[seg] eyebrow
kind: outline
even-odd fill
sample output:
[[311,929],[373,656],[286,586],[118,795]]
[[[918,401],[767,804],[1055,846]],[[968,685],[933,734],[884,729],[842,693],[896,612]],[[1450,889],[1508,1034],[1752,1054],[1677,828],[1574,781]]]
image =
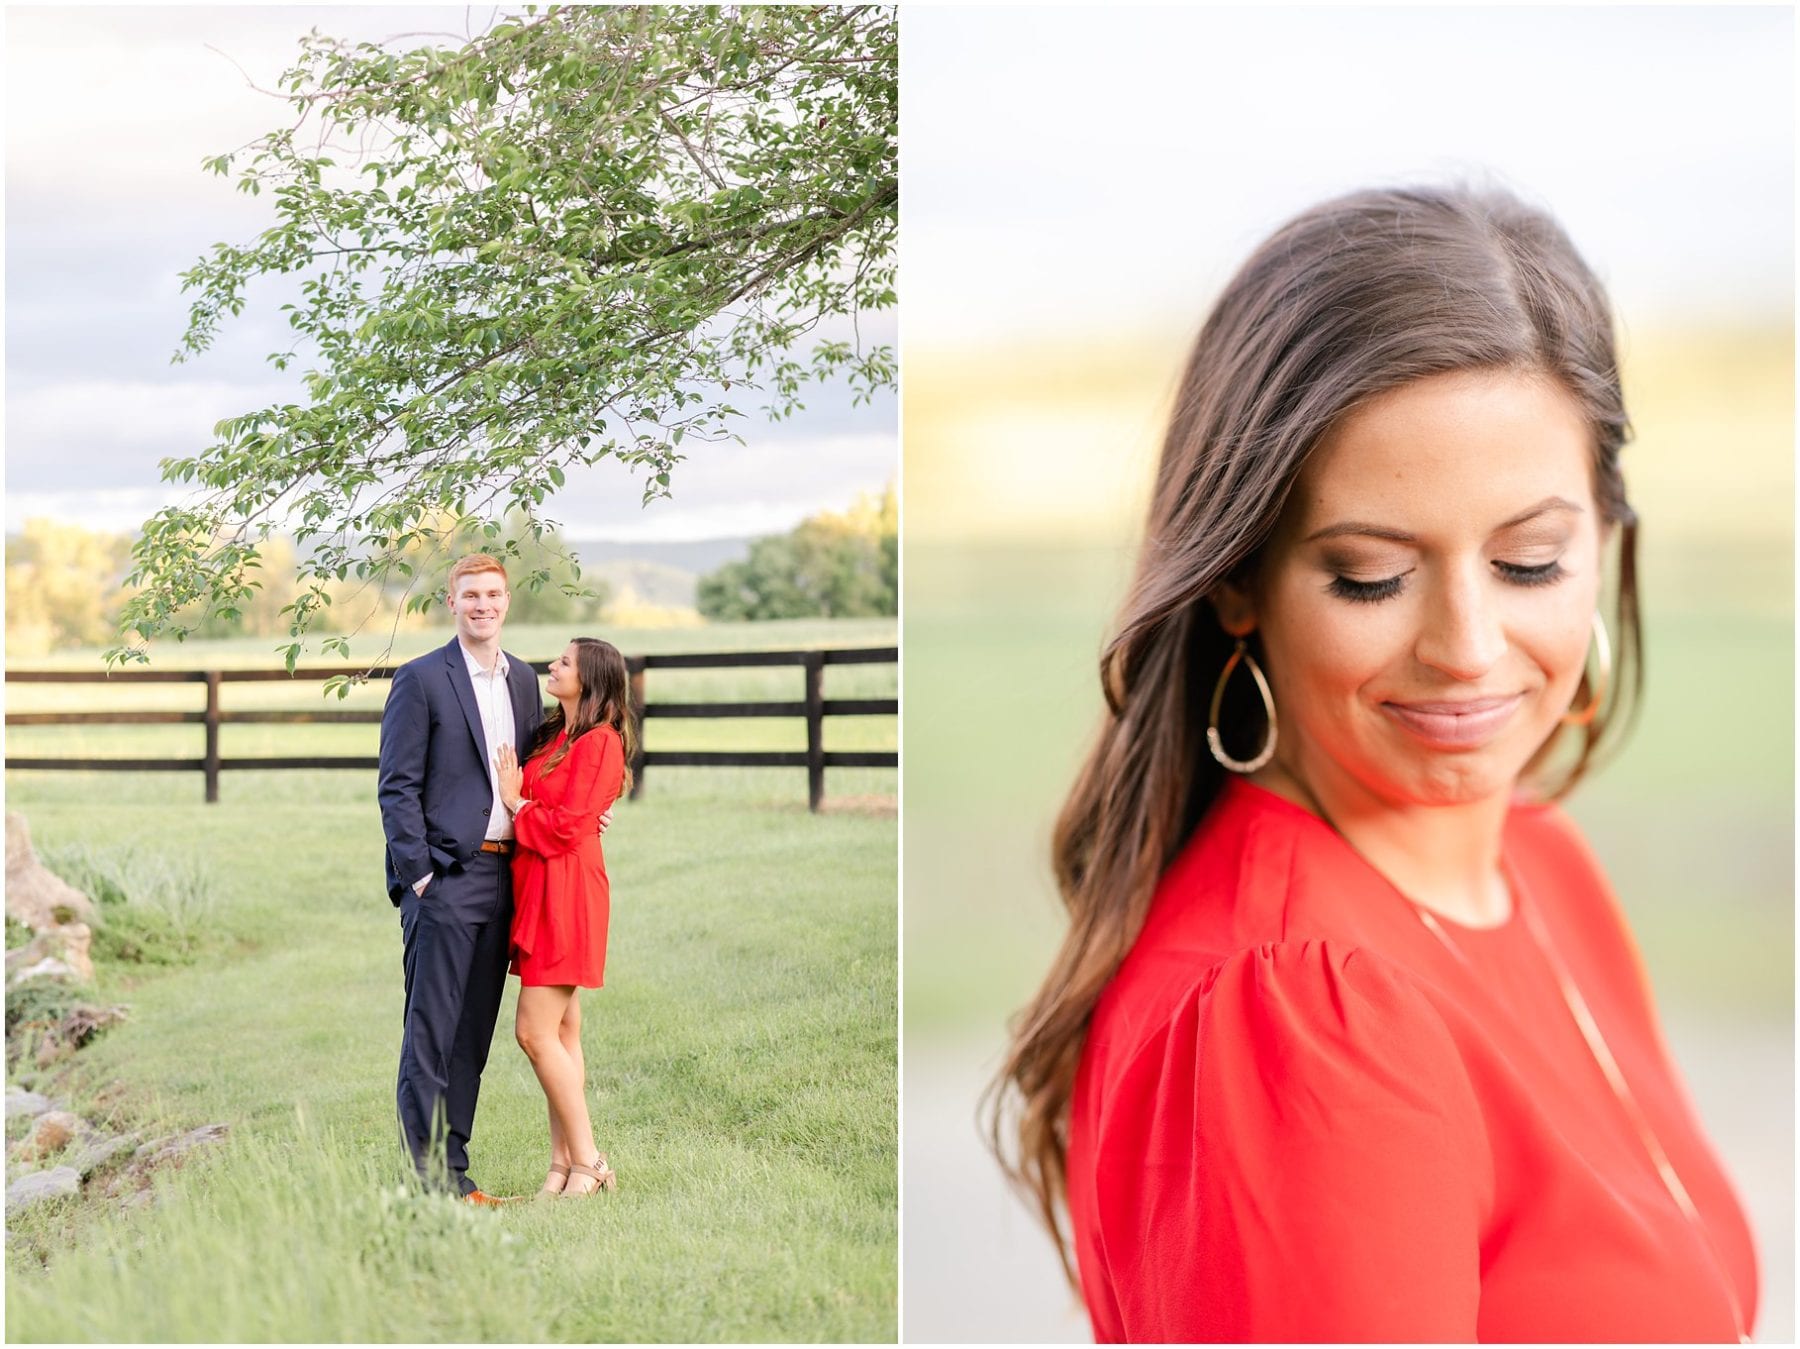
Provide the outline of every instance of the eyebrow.
[[[1302,542],[1309,543],[1326,539],[1354,535],[1412,544],[1418,540],[1415,535],[1393,527],[1358,521],[1348,521],[1325,527],[1307,536]],[[1493,532],[1498,533],[1521,525],[1548,513],[1558,511],[1579,514],[1585,513],[1580,505],[1559,496],[1550,496],[1499,525]]]

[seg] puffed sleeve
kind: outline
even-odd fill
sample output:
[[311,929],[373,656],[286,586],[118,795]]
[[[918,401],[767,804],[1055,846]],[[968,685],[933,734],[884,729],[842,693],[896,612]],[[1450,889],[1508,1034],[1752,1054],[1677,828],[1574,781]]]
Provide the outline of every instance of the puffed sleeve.
[[1101,1245],[1121,1337],[1135,1341],[1473,1341],[1476,1337],[1482,1215],[1492,1195],[1492,1161],[1474,1092],[1445,1022],[1406,974],[1373,954],[1308,942],[1267,945],[1238,953],[1214,969],[1165,1027],[1123,1065],[1100,1117],[1098,1189]]
[[556,856],[572,851],[586,840],[596,836],[599,815],[609,808],[620,792],[623,774],[622,745],[616,732],[604,725],[577,738],[555,773],[569,775],[553,799],[537,800],[514,815],[514,833],[520,845],[543,856]]

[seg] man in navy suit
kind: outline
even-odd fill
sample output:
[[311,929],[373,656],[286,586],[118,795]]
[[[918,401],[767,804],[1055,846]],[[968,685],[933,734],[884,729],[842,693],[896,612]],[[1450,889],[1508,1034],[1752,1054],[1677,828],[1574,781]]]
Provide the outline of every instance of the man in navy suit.
[[378,796],[386,840],[387,889],[401,916],[406,1010],[396,1093],[402,1135],[422,1178],[473,1203],[493,1204],[468,1175],[468,1147],[480,1084],[506,982],[512,912],[511,880],[512,822],[496,787],[495,752],[509,743],[523,762],[543,715],[537,676],[526,662],[502,651],[499,638],[511,597],[504,567],[492,556],[477,554],[460,558],[451,570],[448,598],[457,633],[446,646],[404,664],[394,674],[381,721]]

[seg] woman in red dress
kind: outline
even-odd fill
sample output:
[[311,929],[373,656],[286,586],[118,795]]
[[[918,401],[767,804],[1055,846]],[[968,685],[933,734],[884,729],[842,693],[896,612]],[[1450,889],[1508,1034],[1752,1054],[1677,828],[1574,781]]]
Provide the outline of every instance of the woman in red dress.
[[502,800],[512,812],[516,844],[513,863],[512,971],[521,978],[515,1033],[547,1095],[552,1162],[541,1193],[577,1196],[615,1187],[614,1173],[596,1146],[586,1100],[578,989],[603,986],[610,895],[597,822],[629,782],[635,743],[626,666],[620,651],[602,639],[576,638],[551,666],[545,686],[559,706],[547,715],[523,768],[504,746],[499,759]]
[[994,1136],[1016,1129],[1011,1165],[1061,1244],[1063,1209],[1095,1334],[1100,1340],[1691,1341],[1746,1337],[1758,1293],[1751,1233],[1671,1062],[1624,915],[1571,821],[1552,804],[1617,730],[1640,681],[1634,526],[1618,461],[1627,430],[1605,293],[1553,220],[1501,193],[1399,189],[1361,193],[1315,207],[1276,233],[1228,286],[1200,333],[1167,434],[1139,570],[1100,672],[1110,711],[1058,824],[1054,859],[1072,926],[1044,987],[1016,1025]]

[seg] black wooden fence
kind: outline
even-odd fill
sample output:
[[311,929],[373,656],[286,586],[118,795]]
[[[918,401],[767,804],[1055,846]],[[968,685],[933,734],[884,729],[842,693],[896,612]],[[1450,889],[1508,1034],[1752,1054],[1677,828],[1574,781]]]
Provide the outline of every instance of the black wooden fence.
[[[825,751],[824,720],[833,715],[898,715],[898,698],[825,699],[822,674],[826,665],[897,664],[897,647],[827,650],[763,651],[654,655],[627,658],[639,735],[632,798],[642,794],[648,767],[703,766],[805,767],[808,775],[809,807],[817,812],[824,797],[824,773],[828,767],[898,767],[898,751]],[[206,704],[202,711],[108,711],[6,713],[6,726],[117,724],[201,724],[206,728],[203,757],[158,759],[5,757],[6,770],[203,771],[206,802],[216,803],[221,772],[243,769],[376,769],[379,760],[372,756],[222,757],[219,747],[222,725],[256,723],[379,724],[380,711],[331,709],[225,711],[221,703],[224,683],[263,683],[282,680],[324,680],[344,673],[343,669],[186,671],[7,671],[6,682],[76,684],[204,683]],[[696,718],[805,718],[807,729],[806,751],[644,751],[643,720],[649,716]],[[645,702],[645,677],[647,670],[752,667],[799,666],[804,674],[803,698],[796,701],[748,702]],[[397,666],[371,669],[370,678],[390,678]],[[547,674],[549,662],[536,662],[533,669]]]

